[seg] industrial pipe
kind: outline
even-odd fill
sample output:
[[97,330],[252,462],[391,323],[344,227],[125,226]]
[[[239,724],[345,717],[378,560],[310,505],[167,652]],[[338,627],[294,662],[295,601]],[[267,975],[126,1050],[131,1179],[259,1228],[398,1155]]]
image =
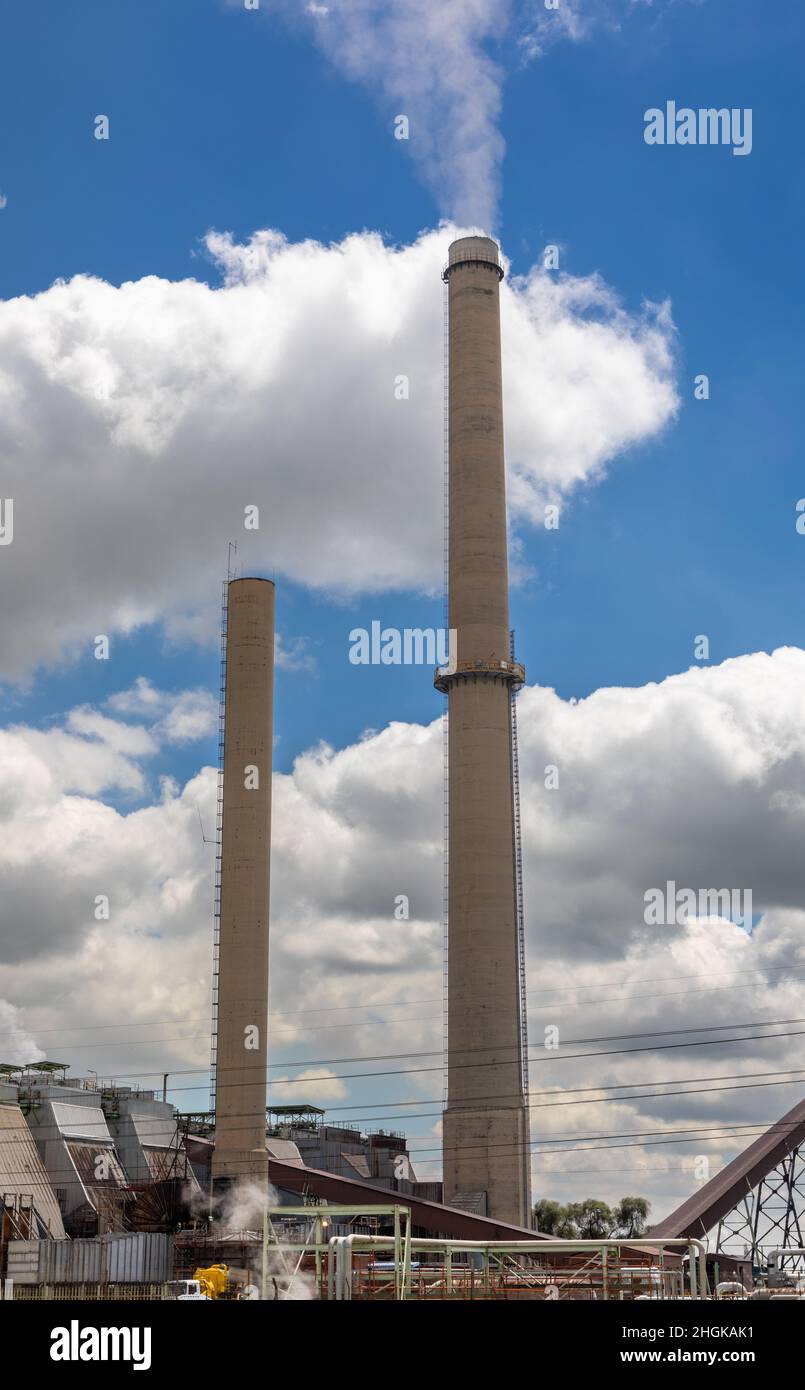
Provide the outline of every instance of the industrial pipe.
[[[411,1250],[421,1250],[441,1253],[446,1257],[456,1251],[508,1254],[594,1252],[621,1248],[646,1250],[661,1249],[667,1246],[682,1246],[688,1249],[691,1299],[707,1298],[706,1248],[701,1240],[691,1237],[665,1239],[656,1245],[635,1244],[634,1239],[583,1240],[569,1241],[556,1240],[493,1242],[431,1238],[416,1238],[406,1241],[406,1267],[403,1271],[402,1291],[400,1296],[404,1297],[408,1274],[407,1266]],[[328,1260],[328,1296],[332,1291],[336,1299],[351,1297],[352,1252],[354,1248],[379,1246],[397,1248],[394,1236],[371,1236],[354,1234],[347,1237],[332,1237],[329,1244],[335,1258],[335,1279],[330,1281],[330,1264]],[[699,1279],[697,1283],[696,1254],[698,1254]]]

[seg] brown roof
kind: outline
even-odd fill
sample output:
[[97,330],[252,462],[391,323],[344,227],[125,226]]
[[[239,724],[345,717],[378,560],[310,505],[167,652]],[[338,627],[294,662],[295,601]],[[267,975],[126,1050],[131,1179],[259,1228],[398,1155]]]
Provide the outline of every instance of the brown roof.
[[537,1240],[550,1238],[535,1231],[468,1213],[455,1208],[412,1196],[355,1178],[346,1178],[308,1167],[296,1167],[269,1156],[269,1179],[275,1186],[298,1193],[309,1191],[333,1201],[345,1203],[353,1201],[359,1204],[396,1204],[410,1208],[414,1225],[448,1237],[492,1241]]
[[[334,1202],[360,1204],[399,1205],[410,1209],[413,1224],[434,1235],[461,1240],[465,1239],[490,1242],[547,1241],[555,1238],[544,1233],[464,1211],[459,1209],[355,1178],[348,1178],[305,1166],[297,1167],[269,1156],[269,1180],[274,1186],[300,1195],[308,1192]],[[648,1261],[653,1245],[649,1240],[636,1240],[634,1246],[621,1247],[621,1256],[638,1262]],[[587,1253],[578,1255],[579,1259],[587,1259]],[[665,1260],[672,1262],[676,1256],[672,1255]]]

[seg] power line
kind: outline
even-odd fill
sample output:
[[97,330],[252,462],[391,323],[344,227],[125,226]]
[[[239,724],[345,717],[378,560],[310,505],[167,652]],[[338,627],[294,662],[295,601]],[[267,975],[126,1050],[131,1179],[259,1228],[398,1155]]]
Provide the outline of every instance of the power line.
[[[547,1062],[564,1062],[603,1056],[635,1055],[639,1053],[723,1045],[750,1040],[774,1040],[805,1034],[805,1028],[776,1034],[745,1034],[735,1038],[709,1039],[693,1042],[662,1044],[655,1046],[624,1049],[606,1049],[595,1052],[568,1054],[558,1052],[550,1056],[529,1059],[529,1064]],[[282,1078],[282,1085],[300,1084],[309,1085],[319,1081],[328,1082],[405,1075],[413,1075],[444,1071],[442,1066],[428,1067],[399,1068],[370,1072],[325,1074],[293,1078]],[[513,1062],[503,1063],[497,1061],[483,1062],[455,1063],[450,1069],[470,1069],[477,1070],[488,1067],[512,1066]],[[641,1084],[635,1082],[623,1084]]]
[[[802,962],[798,959],[776,967],[754,967],[741,970],[730,970],[710,972],[698,972],[685,976],[678,976],[644,977],[628,982],[633,984],[656,983],[705,978],[718,978],[724,975],[742,975],[748,973],[757,973],[765,970],[766,974],[801,966]],[[588,985],[578,984],[561,987],[552,987],[538,988],[531,992],[540,993],[549,992],[553,993],[574,991],[578,989],[597,989],[607,982],[598,980]]]
[[[770,1126],[747,1125],[738,1127],[741,1133],[693,1133],[688,1139],[680,1138],[646,1139],[621,1143],[592,1145],[588,1144],[575,1145],[572,1150],[561,1148],[556,1149],[543,1147],[544,1141],[536,1140],[529,1141],[527,1146],[535,1157],[559,1155],[582,1152],[603,1152],[624,1148],[642,1148],[672,1145],[719,1143],[766,1133]],[[434,1146],[427,1148],[412,1148],[408,1146],[407,1152],[412,1156],[428,1153],[441,1153],[441,1146]],[[474,1144],[457,1146],[463,1150],[470,1149],[507,1147],[509,1141],[501,1141],[497,1143],[480,1145]],[[435,1162],[427,1159],[422,1162]]]
[[[796,1023],[805,1023],[805,1018],[772,1020],[754,1020],[731,1024],[704,1025],[675,1029],[658,1029],[625,1034],[594,1036],[568,1039],[560,1044],[561,1048],[595,1042],[628,1040],[640,1038],[688,1035],[692,1033],[721,1032],[747,1027],[773,1027]],[[442,1048],[426,1051],[327,1058],[308,1058],[297,1061],[287,1060],[269,1063],[269,1069],[281,1067],[296,1067],[366,1061],[404,1060],[442,1055]],[[510,1052],[519,1057],[519,1044],[513,1044],[507,1048],[478,1047],[461,1049],[461,1056],[471,1053]],[[529,1060],[550,1060],[540,1056]]]
[[[634,995],[622,995],[599,999],[578,1000],[573,1002],[564,1003],[560,1006],[567,1009],[584,1008],[602,1004],[682,997],[688,997],[694,994],[700,994],[759,988],[764,985],[777,986],[790,982],[801,983],[799,976],[794,975],[773,982],[763,981],[754,981],[743,985],[717,986],[696,990],[665,991]],[[535,1008],[529,1007],[529,1013],[547,1013],[558,1007],[557,1005],[542,1005]]]
[[[315,1013],[418,1006],[442,1002],[441,997],[429,999],[359,1003],[339,1006],[321,1006],[299,1010],[270,1010],[270,1015],[285,1018]],[[709,993],[758,987],[771,983],[762,979],[741,985],[720,986],[698,991],[689,990],[653,993],[642,995],[621,995],[599,1000],[582,1000],[567,1004],[563,1007],[585,1007],[597,1004],[657,998],[670,998],[697,993]],[[201,1019],[135,1020],[130,1023],[115,1023],[75,1026],[66,1025],[57,1029],[36,1029],[37,1033],[43,1035],[66,1032],[82,1032],[138,1026],[143,1027],[207,1023],[206,1017]],[[675,983],[687,979],[717,978],[732,974],[762,973],[769,974],[800,967],[798,960],[778,967],[759,966],[739,971],[702,972],[686,976],[647,977],[631,981],[631,984],[662,982]],[[438,1021],[441,1017],[434,1015],[418,1019],[356,1020],[344,1025],[317,1025],[309,1030],[291,1029],[281,1031],[319,1031],[327,1028],[380,1026],[402,1022]],[[529,994],[562,993],[602,987],[602,981],[591,984],[581,984],[561,987],[529,987]],[[19,1029],[0,1030],[0,1037],[17,1036]],[[789,979],[770,982],[775,985],[791,982],[799,982],[799,977],[795,975]],[[544,1012],[554,1006],[544,1005],[528,1011],[533,1012]]]
[[[311,1028],[297,1027],[282,1029],[270,1028],[272,1037],[279,1033],[290,1033],[331,1031],[335,1029],[352,1028],[356,1029],[373,1026],[383,1026],[387,1027],[402,1023],[435,1021],[435,1015],[404,1018],[361,1020],[355,1020],[349,1023],[317,1025]],[[174,1020],[150,1023],[146,1021],[136,1020],[126,1024],[117,1024],[89,1025],[86,1029],[66,1026],[62,1029],[47,1030],[37,1029],[33,1030],[40,1036],[46,1033],[77,1032],[114,1028],[161,1026],[181,1026],[185,1023],[208,1023],[208,1019],[186,1020]],[[87,1044],[66,1042],[57,1046],[78,1046],[84,1049],[97,1046],[111,1046],[111,1041],[98,1044]],[[19,1036],[20,1028],[0,1033],[0,1036]],[[175,1041],[178,1039],[152,1039],[154,1043]],[[127,1046],[130,1040],[120,1039],[120,1045]]]
[[[532,1093],[539,1095],[576,1094],[582,1092],[620,1090],[628,1087],[658,1085],[691,1084],[699,1085],[714,1081],[773,1076],[793,1076],[805,1070],[805,1066],[791,1069],[781,1069],[760,1073],[738,1073],[719,1076],[684,1078],[670,1078],[665,1081],[626,1081],[608,1086],[596,1086],[576,1088],[561,1091],[553,1090]],[[443,1102],[440,1098],[419,1099],[406,1101],[354,1102],[347,1105],[326,1107],[327,1114],[359,1109],[405,1108],[416,1105],[436,1105],[441,1108],[439,1112],[425,1112],[416,1118],[438,1118]],[[702,1094],[701,1090],[700,1091],[657,1092],[655,1096],[647,1095],[612,1097],[617,1100],[661,1098],[665,1094]],[[473,1098],[475,1103],[494,1103],[516,1097],[493,1094]],[[206,1085],[202,1083],[191,1086],[169,1088],[172,1095],[207,1089]],[[254,1084],[250,1081],[230,1083],[230,1087]],[[289,1085],[295,1083],[276,1079],[273,1084]],[[329,1076],[323,1079],[329,1082],[346,1079]],[[370,1077],[387,1073],[366,1073]],[[721,1089],[741,1089],[734,1087],[727,1087]],[[787,1081],[778,1084],[794,1084]],[[273,1109],[269,1102],[267,1110]],[[367,1120],[374,1117],[359,1117]],[[305,1078],[306,1083],[313,1078]]]
[[[529,1058],[529,1065],[561,1061],[565,1062],[604,1056],[626,1056],[649,1052],[734,1044],[745,1041],[776,1040],[805,1034],[805,1028],[787,1032],[750,1034],[727,1038],[703,1039],[696,1041],[650,1045],[636,1048],[603,1049],[595,1052],[568,1053],[558,1049],[547,1054]],[[805,1019],[761,1021],[756,1024],[711,1025],[685,1029],[595,1037],[568,1040],[562,1047],[577,1046],[587,1042],[659,1036],[673,1036],[712,1031],[723,1032],[746,1026],[771,1027],[792,1022],[805,1022]],[[310,1084],[320,1081],[328,1082],[402,1075],[411,1075],[444,1071],[441,1066],[398,1068],[380,1071],[326,1074],[293,1078],[282,1078],[282,1084]],[[438,1050],[405,1054],[373,1054],[352,1058],[304,1059],[267,1064],[267,1070],[278,1068],[295,1068],[360,1061],[366,1062],[438,1056]],[[184,1068],[142,1073],[125,1072],[120,1074],[133,1078],[206,1074],[208,1068]],[[513,1065],[499,1060],[453,1063],[453,1069],[475,1069]],[[471,1051],[490,1052],[490,1047],[475,1049],[462,1049],[462,1056]],[[187,1037],[161,1041],[191,1041],[192,1037]],[[138,1044],[147,1045],[153,1040],[139,1040]],[[243,1065],[232,1069],[241,1072]]]

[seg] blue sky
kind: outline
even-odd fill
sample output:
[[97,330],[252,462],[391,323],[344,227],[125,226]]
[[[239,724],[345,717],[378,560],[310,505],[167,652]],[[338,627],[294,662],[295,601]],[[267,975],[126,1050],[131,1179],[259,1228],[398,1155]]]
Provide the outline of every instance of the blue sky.
[[[231,539],[244,566],[278,578],[277,619],[284,647],[303,659],[277,669],[275,767],[282,773],[321,739],[338,751],[331,762],[275,784],[276,970],[272,986],[334,1010],[377,999],[372,1025],[289,1040],[280,1057],[441,1047],[440,1007],[410,1008],[434,1027],[395,1029],[388,1014],[441,992],[441,808],[440,743],[387,725],[426,726],[442,712],[427,668],[354,668],[347,659],[351,627],[433,627],[443,620],[439,585],[416,586],[417,565],[440,572],[441,519],[426,510],[441,493],[441,293],[437,263],[423,275],[413,243],[453,212],[417,139],[423,131],[444,154],[458,138],[435,104],[421,104],[409,146],[391,135],[403,77],[352,80],[338,51],[316,44],[313,18],[287,0],[249,12],[233,0],[46,0],[7,8],[0,21],[0,382],[34,403],[29,418],[0,420],[0,481],[19,464],[18,540],[7,550],[11,623],[0,637],[0,725],[55,731],[74,706],[100,708],[142,676],[160,691],[219,690],[215,620],[193,641],[167,599],[188,555],[197,602],[215,617]],[[520,696],[526,872],[537,1028],[566,989],[568,961],[622,1000],[633,1027],[661,1025],[640,981],[695,976],[782,969],[802,940],[800,868],[801,668],[748,655],[803,645],[805,538],[796,532],[796,501],[804,495],[801,331],[803,214],[801,83],[805,14],[797,0],[565,0],[582,27],[576,38],[543,27],[544,52],[527,60],[520,39],[549,15],[536,0],[476,45],[499,65],[504,154],[495,227],[515,277],[528,277],[547,243],[559,244],[562,274],[576,287],[594,274],[618,299],[644,359],[643,304],[670,304],[674,414],[639,373],[600,417],[593,372],[579,399],[602,437],[578,487],[565,489],[559,532],[514,519],[521,579],[511,596],[519,652],[535,690]],[[29,897],[54,942],[78,940],[109,860],[129,896],[121,942],[85,954],[89,994],[67,999],[64,966],[24,968],[8,992],[17,1025],[86,1061],[72,1034],[128,1016],[135,1040],[150,1021],[204,1018],[210,930],[209,853],[198,842],[194,804],[212,805],[212,781],[160,820],[158,778],[187,782],[218,758],[211,734],[125,751],[99,786],[87,761],[72,783],[58,744],[46,753],[73,800],[35,803],[40,768],[19,776],[19,821],[31,850]],[[277,254],[305,316],[325,304],[306,344],[296,320],[288,331],[289,413],[262,419],[247,389],[227,416],[226,394],[242,334],[248,370],[261,345],[248,337],[264,286],[235,274],[228,334],[206,303],[182,299],[174,283],[190,277],[219,288],[227,262],[204,239],[213,230],[241,245],[268,227],[295,244],[377,232],[402,255],[392,274],[362,238],[354,259],[400,319],[418,413],[393,441],[372,406],[372,357],[387,345],[345,313],[341,376],[338,307],[328,316],[331,256]],[[673,877],[681,884],[752,884],[765,929],[692,935],[681,955],[671,940],[635,946],[629,914],[647,886]],[[753,109],[753,153],[739,158],[726,147],[647,147],[642,113],[671,99],[688,106]],[[548,386],[529,361],[509,361],[508,419],[518,443],[573,395],[573,381]],[[131,631],[115,630],[112,661],[94,662],[89,643],[103,619],[81,606],[103,585],[140,613]],[[325,483],[351,450],[368,454],[385,510],[371,510],[363,473],[345,491],[357,519],[351,536]],[[98,349],[118,368],[119,418],[85,411],[83,368]],[[556,833],[546,827],[541,769],[565,750],[579,780]],[[335,1104],[439,1095],[436,1075],[331,1090]],[[201,1065],[206,1046],[173,1049],[153,1044],[113,1053],[117,1068]],[[384,938],[374,922],[398,891],[424,903],[410,943]],[[158,276],[152,304],[143,289],[130,299],[47,291],[79,274],[117,285]],[[210,411],[172,418],[167,444],[148,452],[164,396],[216,397]],[[267,543],[247,541],[237,519],[265,472],[265,514],[279,497]],[[568,1035],[614,1031],[625,1019],[573,1001]],[[710,673],[653,692],[649,685],[690,668],[698,634],[710,639]],[[755,1115],[729,1097],[706,1111],[681,1100],[662,1119]],[[408,322],[390,287],[400,267],[423,302]],[[283,473],[288,438],[335,404],[329,428],[307,434]],[[801,1007],[768,987],[755,1003],[771,1019]],[[704,1009],[672,1002],[661,1026],[690,1025]],[[33,505],[47,522],[34,565],[27,521]],[[164,505],[189,509],[171,531],[157,483],[178,478]],[[610,1125],[650,1129],[656,1117],[639,1106]],[[402,564],[394,526],[404,513],[415,562]],[[587,318],[613,327],[612,301],[601,291]],[[387,552],[404,579],[385,585],[372,579]],[[6,910],[19,941],[13,847]],[[681,1193],[689,1180],[680,1172],[650,1190]],[[286,529],[311,569],[287,563]],[[693,400],[695,374],[710,376],[710,400]],[[610,803],[623,821],[623,842],[609,840]],[[109,115],[110,141],[93,139],[94,118]],[[355,582],[338,589],[339,545]],[[628,449],[606,444],[622,414]],[[104,808],[143,813],[108,827]],[[382,731],[363,757],[355,742],[368,730]],[[164,987],[186,967],[193,989]],[[326,395],[327,351],[335,359],[333,396]],[[567,701],[593,696],[579,722]],[[595,1107],[578,1124],[606,1130]],[[36,569],[49,574],[50,596],[38,594]],[[45,745],[24,735],[24,748],[45,759]],[[309,265],[311,299],[293,268]],[[18,312],[15,296],[40,296]]]
[[[514,68],[505,85],[502,130],[507,145],[499,230],[515,271],[526,271],[549,240],[562,246],[562,266],[575,275],[599,271],[629,307],[670,297],[678,330],[681,415],[665,435],[614,461],[606,481],[574,501],[561,534],[524,532],[525,554],[538,576],[513,595],[513,620],[530,676],[576,697],[605,684],[641,684],[690,665],[694,635],[708,633],[713,660],[802,639],[802,546],[794,528],[794,504],[802,492],[800,364],[795,339],[801,285],[802,201],[796,73],[801,59],[803,17],[797,5],[711,0],[622,14],[618,32],[602,27],[587,42],[558,42],[541,58],[523,65],[509,39],[497,54]],[[0,220],[0,293],[30,294],[83,270],[117,283],[147,274],[218,279],[198,240],[211,227],[243,238],[261,226],[327,241],[367,226],[403,242],[439,217],[404,146],[389,140],[390,107],[334,70],[304,34],[269,16],[192,0],[15,7],[3,20],[6,77],[0,97],[0,186],[9,200]],[[319,674],[278,696],[279,763],[320,736],[338,745],[390,717],[428,719],[437,709],[422,672],[379,672],[357,682],[344,661],[343,615],[322,597],[285,582],[280,597],[282,627],[310,637]],[[642,143],[643,110],[670,97],[680,104],[753,107],[755,145],[750,157],[736,158],[723,148],[651,148]],[[169,650],[151,633],[137,635],[108,676],[146,672],[159,684],[215,682],[215,651]],[[99,694],[95,677],[68,670],[35,684],[29,709],[39,717]],[[378,616],[393,624],[439,622],[440,602],[369,597],[354,604],[356,624]],[[114,135],[108,146],[91,138],[93,116],[109,113]],[[711,377],[711,400],[693,401],[692,377],[701,370]]]

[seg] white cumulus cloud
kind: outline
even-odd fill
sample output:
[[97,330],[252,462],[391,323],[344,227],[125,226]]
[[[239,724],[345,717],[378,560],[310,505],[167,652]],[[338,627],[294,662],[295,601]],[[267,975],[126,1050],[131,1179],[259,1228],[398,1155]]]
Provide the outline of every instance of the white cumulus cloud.
[[[445,227],[403,247],[386,246],[376,233],[355,234],[336,245],[287,242],[278,232],[257,232],[245,246],[212,234],[207,243],[225,280],[219,289],[191,279],[176,283],[153,276],[118,287],[84,275],[35,295],[0,303],[0,449],[4,462],[4,495],[14,498],[14,537],[1,551],[5,602],[0,613],[0,656],[6,680],[65,657],[90,662],[95,636],[121,634],[158,619],[176,640],[216,640],[221,570],[233,537],[242,571],[275,573],[330,593],[440,589],[442,580],[442,267],[454,228]],[[512,522],[515,528],[539,517],[541,503],[596,477],[620,451],[657,434],[675,414],[674,336],[667,305],[628,314],[601,279],[534,272],[503,286],[504,381]],[[282,660],[310,663],[310,655],[289,641]],[[245,508],[259,507],[259,530],[244,530]],[[395,379],[409,376],[410,399],[395,398]]]
[[[688,671],[639,689],[605,689],[572,704],[547,689],[528,688],[519,696],[535,1194],[569,1199],[646,1194],[657,1218],[693,1188],[692,1157],[707,1153],[715,1170],[798,1099],[802,1083],[779,1085],[797,1064],[796,1021],[805,1017],[805,873],[803,865],[805,737],[801,715],[805,651],[783,648]],[[206,1102],[213,851],[200,840],[197,806],[212,821],[216,787],[215,769],[205,768],[181,790],[166,781],[159,799],[123,813],[104,803],[101,792],[149,756],[120,752],[102,721],[91,738],[71,731],[72,715],[44,742],[22,727],[3,736],[0,814],[0,995],[15,1006],[0,1028],[17,1055],[27,1047],[104,1074],[141,1076],[188,1067],[192,1074],[174,1079],[189,1107]],[[381,1114],[412,1134],[421,1176],[438,1176],[432,1151],[441,1095],[442,866],[441,725],[393,724],[349,747],[312,749],[274,779],[271,953],[271,1060],[284,1097],[356,1106],[341,1117],[368,1123]],[[751,933],[721,916],[651,927],[643,917],[644,893],[671,880],[688,888],[749,888],[759,920]],[[378,1055],[403,1075],[354,1078],[342,1074],[376,1071]],[[100,892],[111,899],[109,921],[95,921],[92,904]],[[656,1030],[728,1028],[728,1032],[661,1036]],[[397,895],[409,896],[410,920],[394,918]],[[559,1029],[559,1052],[542,1048],[547,1027]],[[545,788],[546,765],[559,767],[559,788]],[[763,1073],[775,1073],[777,1085],[753,1085]],[[624,1143],[617,1156],[597,1146]],[[58,739],[76,744],[67,759]]]

